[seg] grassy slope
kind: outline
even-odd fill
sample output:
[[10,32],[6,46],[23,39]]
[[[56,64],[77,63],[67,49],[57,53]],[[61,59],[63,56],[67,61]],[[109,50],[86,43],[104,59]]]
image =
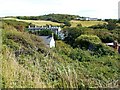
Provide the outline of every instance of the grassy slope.
[[93,25],[102,24],[106,23],[107,22],[99,21],[79,21],[74,20],[70,21],[72,26],[72,27],[76,27],[79,23],[80,24],[84,27],[88,27]]

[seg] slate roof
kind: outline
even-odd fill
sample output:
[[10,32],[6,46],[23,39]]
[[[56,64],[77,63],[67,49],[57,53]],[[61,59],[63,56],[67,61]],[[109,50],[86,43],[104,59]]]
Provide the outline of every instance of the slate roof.
[[[110,46],[114,46],[114,43],[106,43],[106,45]],[[120,46],[120,44],[117,45]]]
[[32,30],[42,30],[46,29],[53,30],[58,30],[60,28],[58,27],[30,27],[27,29]]
[[52,38],[51,36],[40,36],[40,38],[42,38],[45,44],[49,47],[50,42]]
[[113,44],[115,43],[106,43],[106,45],[111,46],[115,45]]

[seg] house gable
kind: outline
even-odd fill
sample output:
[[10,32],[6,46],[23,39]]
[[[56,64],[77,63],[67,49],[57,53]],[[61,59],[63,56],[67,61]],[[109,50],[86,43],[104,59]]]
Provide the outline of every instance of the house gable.
[[42,38],[45,45],[50,48],[55,47],[55,41],[53,37],[49,36],[40,36],[40,38]]

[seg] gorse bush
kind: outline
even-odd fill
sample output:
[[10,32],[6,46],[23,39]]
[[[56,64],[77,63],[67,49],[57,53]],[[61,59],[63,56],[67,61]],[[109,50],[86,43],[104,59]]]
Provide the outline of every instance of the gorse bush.
[[90,42],[93,43],[97,44],[101,43],[101,40],[99,39],[100,38],[94,35],[82,35],[76,39],[76,42],[80,43],[80,42],[84,43],[82,41]]
[[93,44],[92,48],[90,50],[92,51],[92,55],[96,55],[100,56],[107,55],[115,55],[117,53],[114,49],[109,47],[104,44],[100,43],[102,44]]
[[79,35],[81,36],[77,37],[76,41],[76,45],[82,47],[80,48],[84,47],[88,49],[89,47],[89,45],[93,44],[97,44],[101,43],[101,40],[99,39],[100,38],[94,35]]

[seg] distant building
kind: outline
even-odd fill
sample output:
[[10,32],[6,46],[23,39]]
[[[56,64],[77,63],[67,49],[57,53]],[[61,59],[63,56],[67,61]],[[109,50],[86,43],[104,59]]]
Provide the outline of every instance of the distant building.
[[90,20],[90,17],[85,17],[85,20]]
[[116,41],[115,41],[111,43],[106,43],[106,45],[112,47],[118,51],[120,54],[120,44]]
[[55,43],[54,36],[52,33],[52,37],[50,36],[40,36],[40,38],[42,38],[44,42],[47,47],[51,48],[55,47]]
[[47,26],[49,27],[45,26],[46,27],[42,26],[38,27],[37,26],[33,27],[29,26],[28,29],[30,31],[36,31],[45,30],[49,30],[53,31],[57,36],[58,34],[61,30],[61,28],[59,27],[55,27]]
[[120,19],[120,0],[118,3],[118,19]]
[[51,26],[46,27],[48,26],[42,26],[38,27],[38,26],[33,27],[29,26],[28,29],[28,30],[33,32],[38,31],[45,30],[49,30],[53,31],[56,35],[59,35],[57,36],[61,39],[64,39],[64,34],[62,32],[60,27],[54,26],[55,27]]
[[75,19],[77,20],[89,20],[89,17],[79,17],[77,18]]
[[95,18],[85,17],[79,17],[81,18],[76,18],[76,20],[81,20],[90,21],[88,20],[97,21],[98,19],[99,18]]
[[84,17],[80,17],[76,18],[76,20],[86,20],[86,18]]
[[89,20],[93,21],[97,21],[99,19],[97,18],[89,18]]

